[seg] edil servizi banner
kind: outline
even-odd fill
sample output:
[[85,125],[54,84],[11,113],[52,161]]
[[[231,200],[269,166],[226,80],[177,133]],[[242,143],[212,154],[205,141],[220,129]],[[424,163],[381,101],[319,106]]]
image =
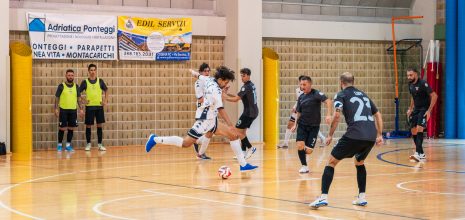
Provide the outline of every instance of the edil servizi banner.
[[191,18],[169,18],[165,19],[136,17],[122,16],[118,16],[118,34],[119,56],[119,60],[156,60],[173,61],[190,60],[190,55],[192,39],[192,22]]
[[33,53],[33,59],[68,59],[91,60],[117,60],[117,21],[115,16],[55,14],[51,13],[26,13],[29,30],[30,43]]

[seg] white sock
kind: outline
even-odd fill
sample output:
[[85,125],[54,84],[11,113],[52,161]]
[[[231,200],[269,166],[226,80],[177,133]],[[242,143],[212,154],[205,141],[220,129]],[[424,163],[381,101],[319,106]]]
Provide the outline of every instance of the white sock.
[[286,129],[285,137],[284,141],[284,145],[288,146],[287,145],[289,144],[289,140],[292,134],[292,131],[290,129]]
[[235,154],[239,163],[241,166],[245,166],[247,163],[244,157],[244,155],[241,148],[241,143],[239,139],[238,140],[232,141],[230,141],[231,148]]
[[201,155],[205,153],[207,149],[210,142],[210,138],[209,138],[202,136],[204,137],[199,150],[199,155]]
[[62,143],[58,143],[58,146],[62,146]]
[[178,147],[182,147],[183,139],[183,138],[176,136],[170,136],[166,137],[155,137],[154,139],[157,144],[159,143],[160,144],[173,145]]
[[325,140],[325,136],[321,133],[323,132],[319,132],[318,135],[318,136],[322,141]]
[[206,137],[204,135],[202,136],[196,140],[196,143],[200,145],[202,144]]
[[66,144],[66,147],[69,147],[71,145],[68,141]]
[[365,198],[365,193],[359,193],[358,198]]
[[328,194],[321,194],[320,198],[323,199],[327,199],[328,198]]

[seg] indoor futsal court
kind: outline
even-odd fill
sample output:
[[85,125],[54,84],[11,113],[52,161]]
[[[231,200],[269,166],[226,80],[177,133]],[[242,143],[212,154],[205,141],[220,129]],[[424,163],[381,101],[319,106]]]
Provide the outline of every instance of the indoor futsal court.
[[459,0],[1,0],[0,5],[0,164],[0,219],[332,219],[465,219],[465,117],[461,117],[465,109],[465,1]]

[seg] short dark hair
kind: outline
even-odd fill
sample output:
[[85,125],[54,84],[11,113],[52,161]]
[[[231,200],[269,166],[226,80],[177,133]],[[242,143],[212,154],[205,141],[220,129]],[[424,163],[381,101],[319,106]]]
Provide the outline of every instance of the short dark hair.
[[208,68],[209,69],[210,69],[209,65],[206,63],[202,63],[199,68],[199,72],[203,72],[204,70]]
[[73,73],[75,72],[71,69],[67,69],[66,72],[66,74],[70,72]]
[[411,72],[409,71],[414,72],[418,74],[418,72],[416,68],[412,67],[408,68],[407,67],[407,72]]
[[354,82],[354,77],[352,73],[348,72],[343,72],[345,73],[342,73],[340,77],[340,81],[345,84],[351,84],[351,86]]
[[92,63],[93,64],[89,64],[88,67],[88,72],[92,67],[96,67],[94,68],[97,69],[97,66],[96,65]]
[[240,70],[240,73],[242,73],[250,76],[251,74],[251,70],[248,68],[244,68]]
[[305,78],[305,75],[300,75],[298,78],[299,81],[301,81],[304,76]]
[[299,77],[300,81],[307,80],[305,81],[311,82],[312,82],[312,81],[311,77],[307,76],[303,76]]
[[215,79],[230,80],[231,82],[235,80],[235,72],[227,67],[225,66],[221,66],[216,69],[216,73],[214,77]]

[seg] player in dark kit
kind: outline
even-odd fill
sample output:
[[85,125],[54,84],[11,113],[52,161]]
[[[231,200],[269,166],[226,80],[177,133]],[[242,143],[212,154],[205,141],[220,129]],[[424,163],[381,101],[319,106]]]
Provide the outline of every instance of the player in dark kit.
[[355,165],[357,172],[357,179],[359,191],[359,195],[353,203],[355,205],[364,206],[368,203],[365,198],[366,178],[366,170],[364,165],[364,161],[368,155],[375,143],[380,144],[384,141],[381,136],[383,123],[381,115],[374,104],[365,93],[357,89],[353,85],[354,81],[354,77],[351,73],[345,72],[340,77],[340,83],[342,91],[335,96],[334,103],[335,110],[326,142],[327,146],[331,143],[333,135],[339,122],[341,116],[341,112],[343,113],[348,126],[346,132],[333,149],[327,165],[326,166],[322,177],[321,196],[309,205],[313,209],[328,205],[327,196],[334,174],[334,168],[342,159],[347,158],[355,157]]
[[236,124],[236,129],[238,130],[239,136],[241,140],[242,150],[246,159],[250,158],[255,152],[256,148],[252,146],[247,137],[247,131],[251,126],[253,122],[257,117],[259,112],[257,104],[257,99],[256,90],[254,84],[250,80],[251,70],[247,68],[240,69],[240,72],[242,81],[244,84],[237,95],[226,94],[224,98],[228,101],[232,102],[236,102],[242,99],[243,107],[243,112]]
[[325,120],[328,124],[331,119],[332,105],[332,101],[327,98],[324,93],[312,88],[312,82],[311,78],[307,76],[303,76],[300,80],[300,87],[304,93],[298,97],[296,111],[297,113],[296,122],[290,131],[294,132],[297,128],[297,134],[296,143],[298,151],[298,155],[302,165],[298,173],[308,173],[309,171],[307,164],[306,157],[307,154],[311,154],[315,145],[319,131],[321,120],[321,103],[325,103],[327,106],[327,115]]
[[412,96],[411,99],[411,103],[407,112],[407,117],[408,115],[413,140],[416,147],[416,152],[409,158],[418,162],[422,162],[426,161],[426,156],[424,153],[422,144],[424,135],[423,136],[423,131],[426,126],[426,122],[429,120],[431,111],[433,108],[437,100],[437,95],[428,85],[424,80],[419,79],[417,71],[413,68],[409,68],[407,71],[407,77],[409,81],[409,91]]

